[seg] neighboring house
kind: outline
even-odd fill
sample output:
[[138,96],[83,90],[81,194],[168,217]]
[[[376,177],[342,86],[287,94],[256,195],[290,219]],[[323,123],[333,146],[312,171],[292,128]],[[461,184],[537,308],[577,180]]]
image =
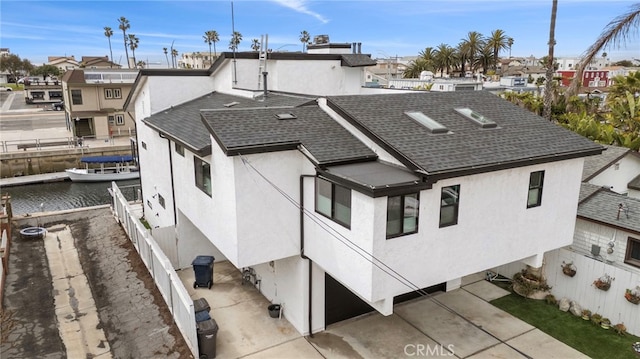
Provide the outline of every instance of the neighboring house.
[[58,67],[63,74],[65,71],[80,68],[80,62],[76,61],[74,56],[49,56],[47,65],[52,65]]
[[183,53],[178,61],[178,67],[185,69],[208,69],[213,62],[214,58],[213,53],[210,57],[208,52],[192,52],[190,53]]
[[[274,53],[265,63],[252,53],[222,54],[209,70],[142,70],[124,107],[136,118],[145,217],[175,268],[187,268],[196,255],[211,254],[218,260],[227,260],[260,282],[258,288],[271,302],[283,304],[285,316],[301,334],[320,331],[330,324],[374,309],[387,316],[393,313],[395,303],[409,298],[417,290],[451,290],[459,287],[463,276],[515,261],[541,267],[544,253],[571,243],[584,157],[601,153],[602,147],[484,91],[436,93],[421,92],[389,94],[390,90],[364,88],[362,67],[372,65],[367,55],[353,53],[311,52],[317,48],[309,46],[309,54]],[[260,83],[260,69],[268,70],[267,83]]]
[[[609,86],[610,83],[609,78],[609,71],[605,69],[599,70],[587,70],[583,71],[582,84],[583,87],[600,87],[600,88]],[[561,86],[569,86],[571,82],[575,76],[575,70],[559,70],[556,72],[561,78]]]
[[135,121],[123,111],[123,105],[138,74],[138,70],[102,69],[76,69],[65,72],[62,78],[62,90],[66,117],[74,136],[81,137],[108,138],[114,136],[129,136],[135,132]]
[[[616,193],[625,195],[634,196],[632,190],[635,182],[640,174],[640,153],[627,148],[614,146],[606,146],[606,150],[601,155],[588,158],[585,162],[582,181],[594,185],[605,187]],[[640,199],[640,196],[635,197]]]
[[24,81],[24,90],[25,102],[31,104],[46,103],[57,102],[63,100],[62,84],[60,80],[47,78],[46,80],[36,77],[31,78],[26,78]]
[[541,66],[530,66],[527,65],[523,66],[513,66],[503,71],[502,76],[505,77],[520,77],[525,78],[528,82],[530,75],[534,83],[539,78],[545,78],[546,70]]
[[[579,203],[572,244],[567,247],[548,252],[545,256],[545,265],[543,271],[554,295],[558,298],[567,297],[585,308],[609,318],[613,324],[623,322],[630,333],[640,335],[640,307],[629,302],[623,297],[627,289],[640,291],[640,262],[640,154],[630,149],[606,145],[606,150],[599,155],[586,158],[582,175],[583,181],[580,191]],[[608,275],[614,278],[608,291],[602,291],[595,288],[593,282],[604,275]],[[575,277],[568,277],[562,274],[561,265],[571,263],[577,270]],[[516,264],[499,268],[500,273],[510,276],[523,267]]]
[[120,69],[121,65],[115,63],[109,60],[108,56],[82,56],[82,59],[80,63],[80,67],[89,69],[102,68],[113,68]]

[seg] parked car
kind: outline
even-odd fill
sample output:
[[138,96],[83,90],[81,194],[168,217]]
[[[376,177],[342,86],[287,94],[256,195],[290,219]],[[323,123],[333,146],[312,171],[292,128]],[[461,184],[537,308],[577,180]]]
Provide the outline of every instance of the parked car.
[[62,101],[57,102],[52,104],[52,109],[56,111],[60,111],[64,110],[64,102]]
[[12,91],[12,88],[10,87],[4,86],[0,86],[0,91]]

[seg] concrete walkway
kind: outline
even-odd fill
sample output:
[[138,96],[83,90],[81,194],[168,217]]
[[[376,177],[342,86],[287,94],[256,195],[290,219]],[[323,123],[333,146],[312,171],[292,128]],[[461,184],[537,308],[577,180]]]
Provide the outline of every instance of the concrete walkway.
[[311,337],[303,337],[286,321],[286,307],[283,319],[273,319],[268,316],[266,308],[270,303],[251,285],[242,285],[240,272],[228,262],[215,262],[214,267],[214,284],[211,289],[201,288],[193,289],[194,273],[189,268],[178,272],[192,299],[205,298],[210,303],[212,316],[220,328],[217,337],[217,358],[386,358],[415,357],[500,358],[588,358],[581,353],[545,334],[530,325],[491,305],[488,301],[507,295],[508,292],[484,280],[483,274],[466,277],[461,289],[424,298],[419,298],[396,306],[393,315],[386,317],[374,312],[331,325],[326,330]]

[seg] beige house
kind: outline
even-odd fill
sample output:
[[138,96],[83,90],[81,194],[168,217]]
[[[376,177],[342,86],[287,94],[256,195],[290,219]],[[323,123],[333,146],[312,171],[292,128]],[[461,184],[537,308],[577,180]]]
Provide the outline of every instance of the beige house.
[[109,60],[108,56],[83,56],[81,61],[80,66],[86,68],[113,68],[120,69],[122,66],[113,62]]
[[118,136],[129,136],[135,133],[135,121],[123,109],[123,105],[138,74],[138,70],[106,69],[75,69],[65,72],[62,78],[62,89],[64,101],[64,108],[67,121],[75,136],[79,137],[102,138],[106,139]]
[[79,68],[80,66],[79,62],[72,56],[49,56],[47,65],[52,65],[58,67],[62,73],[68,70],[75,69]]

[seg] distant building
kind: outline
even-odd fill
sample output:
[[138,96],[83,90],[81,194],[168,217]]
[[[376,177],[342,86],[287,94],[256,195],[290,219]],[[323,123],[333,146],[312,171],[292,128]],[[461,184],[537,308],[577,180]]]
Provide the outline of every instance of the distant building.
[[80,63],[75,59],[73,55],[71,56],[49,56],[47,65],[52,65],[58,67],[61,72],[66,72],[64,71],[80,68]]
[[180,59],[178,59],[178,67],[188,69],[206,69],[210,67],[215,57],[214,55],[210,56],[208,52],[192,52],[188,53],[183,53]]
[[81,59],[80,67],[87,68],[117,68],[117,69],[121,68],[121,65],[115,63],[109,60],[108,56],[82,56],[82,61]]

